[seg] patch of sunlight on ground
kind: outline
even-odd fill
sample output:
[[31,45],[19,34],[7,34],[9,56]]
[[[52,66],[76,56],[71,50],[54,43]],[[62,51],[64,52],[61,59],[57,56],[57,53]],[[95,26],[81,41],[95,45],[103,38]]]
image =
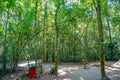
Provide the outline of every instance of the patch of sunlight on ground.
[[105,71],[108,72],[113,73],[113,71],[109,69],[106,68]]
[[[20,67],[24,67],[28,66],[28,63],[28,62],[24,62],[26,63],[21,63],[17,65]],[[30,61],[32,62],[29,62],[29,64],[35,64],[35,61]]]
[[113,77],[120,77],[120,75],[113,75]]
[[67,79],[62,79],[65,80],[72,80],[69,78],[65,78]]
[[68,68],[64,68],[64,70],[68,71],[77,70],[80,68],[78,67],[66,67]]
[[67,74],[67,72],[72,73],[74,73],[72,72],[79,69],[79,67],[65,67],[67,68],[62,68],[58,70],[60,76],[68,75]]
[[120,78],[120,75],[116,75],[118,74],[114,75],[111,75],[110,78],[116,78],[114,77],[119,78]]
[[114,64],[112,66],[120,68],[120,61],[119,61]]
[[80,80],[84,80],[81,76],[80,79]]
[[79,67],[68,67],[70,68],[66,68],[69,70],[78,70]]
[[60,70],[57,72],[61,75],[59,76],[63,76],[67,74],[65,71],[61,70]]
[[69,68],[65,69],[71,73],[74,73],[72,72],[79,69],[79,67],[78,67],[67,67]]
[[119,70],[120,69],[109,67],[107,68],[110,70],[115,71]]

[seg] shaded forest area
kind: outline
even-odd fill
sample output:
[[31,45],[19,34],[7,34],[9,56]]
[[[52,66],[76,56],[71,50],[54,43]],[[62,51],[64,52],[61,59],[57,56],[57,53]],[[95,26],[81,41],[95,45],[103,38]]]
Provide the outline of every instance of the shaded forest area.
[[[109,61],[118,61],[120,58],[120,0],[0,0],[0,75],[5,75],[6,73],[10,73],[16,71],[18,67],[18,63],[22,61],[28,61],[28,67],[30,67],[29,63],[32,59],[35,63],[36,70],[41,69],[40,74],[42,74],[42,64],[47,63],[54,63],[54,67],[51,68],[51,72],[55,74],[56,75],[58,75],[59,65],[59,64],[72,62],[73,63],[79,63],[84,65],[84,68],[87,68],[87,65],[92,62],[100,61],[101,80],[107,79],[106,73],[105,72],[105,68],[106,60]],[[39,64],[39,69],[38,67]]]

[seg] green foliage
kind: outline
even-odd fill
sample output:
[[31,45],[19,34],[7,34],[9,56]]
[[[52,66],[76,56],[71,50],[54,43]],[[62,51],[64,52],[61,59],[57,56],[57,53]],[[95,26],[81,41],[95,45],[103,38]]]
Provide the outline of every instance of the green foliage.
[[50,70],[51,75],[52,74],[55,74],[55,67],[52,67]]
[[28,34],[31,32],[32,28],[31,27],[33,23],[34,17],[34,10],[32,8],[30,11],[26,12],[25,17],[22,21],[20,25],[19,24],[20,28],[19,30],[22,31],[23,34],[27,34],[28,32]]
[[[106,59],[111,60],[118,60],[120,57],[120,50],[118,45],[118,41],[117,41],[113,39],[114,40],[110,43],[111,42],[106,42],[104,48]],[[111,56],[111,48],[113,52],[113,53]],[[114,57],[111,57],[112,55]]]
[[0,0],[0,13],[2,13],[2,11],[9,11],[7,10],[15,6],[15,0]]
[[[42,0],[38,0],[37,6],[37,10],[36,7],[36,0],[0,0],[0,44],[4,44],[4,37],[6,36],[6,44],[8,51],[6,56],[7,60],[9,57],[11,61],[12,59],[14,64],[15,60],[17,65],[17,59],[20,57],[24,60],[28,58],[33,59],[34,59],[34,55],[37,54],[37,58],[44,59],[48,58],[48,62],[49,61],[53,60],[53,63],[55,60],[56,40],[55,35],[56,37],[55,24],[55,11],[58,6],[60,8],[59,9],[57,17],[57,25],[59,38],[58,39],[58,51],[60,55],[60,58],[61,62],[75,62],[94,61],[99,60],[99,40],[97,22],[95,9],[92,0]],[[104,34],[104,51],[106,58],[106,59],[111,60],[111,47],[113,51],[113,59],[116,60],[120,58],[120,43],[118,38],[120,38],[120,25],[119,27],[120,17],[119,15],[120,11],[120,5],[119,5],[117,0],[107,0],[110,2],[107,6],[108,12],[108,16],[110,23],[112,42],[109,42],[108,27],[107,29],[106,18],[106,1],[102,0],[101,2],[102,14],[101,14],[104,27],[103,26]],[[35,15],[36,15],[36,26],[34,28],[35,19]],[[51,68],[51,73],[53,73],[55,68]],[[36,9],[37,13],[38,14],[34,14]],[[1,59],[3,59],[3,56],[1,56],[0,55]],[[9,24],[6,26],[6,22]],[[12,56],[12,57],[8,56],[8,54]],[[8,11],[9,15],[7,16]],[[8,22],[7,20],[9,17]],[[74,2],[77,1],[79,2]]]

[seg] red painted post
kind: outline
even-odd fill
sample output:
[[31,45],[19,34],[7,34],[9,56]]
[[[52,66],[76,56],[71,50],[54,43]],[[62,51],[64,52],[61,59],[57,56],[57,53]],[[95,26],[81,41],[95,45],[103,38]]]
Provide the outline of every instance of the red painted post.
[[35,67],[31,67],[29,70],[29,77],[32,78],[36,78],[36,68]]

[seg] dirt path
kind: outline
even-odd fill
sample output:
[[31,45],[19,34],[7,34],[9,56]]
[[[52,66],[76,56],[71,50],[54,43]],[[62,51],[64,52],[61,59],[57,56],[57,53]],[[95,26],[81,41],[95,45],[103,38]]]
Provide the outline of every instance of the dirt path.
[[[83,69],[83,65],[81,65],[73,63],[64,63],[60,65],[59,66],[59,73],[58,77],[55,76],[48,73],[45,73],[41,75],[36,79],[30,79],[29,77],[25,76],[22,75],[25,74],[26,71],[28,71],[28,67],[26,63],[24,62],[23,64],[23,62],[19,64],[20,67],[24,67],[21,69],[26,69],[23,71],[17,71],[17,73],[9,74],[6,75],[2,78],[0,80],[99,80],[100,78],[100,69],[98,61],[97,63],[91,63],[88,65],[88,69]],[[111,80],[120,80],[120,61],[119,61],[115,63],[113,62],[107,62],[106,67],[106,73],[109,78],[111,78]],[[50,70],[54,65],[55,64],[43,64],[43,66],[45,70],[45,72],[49,72]]]

